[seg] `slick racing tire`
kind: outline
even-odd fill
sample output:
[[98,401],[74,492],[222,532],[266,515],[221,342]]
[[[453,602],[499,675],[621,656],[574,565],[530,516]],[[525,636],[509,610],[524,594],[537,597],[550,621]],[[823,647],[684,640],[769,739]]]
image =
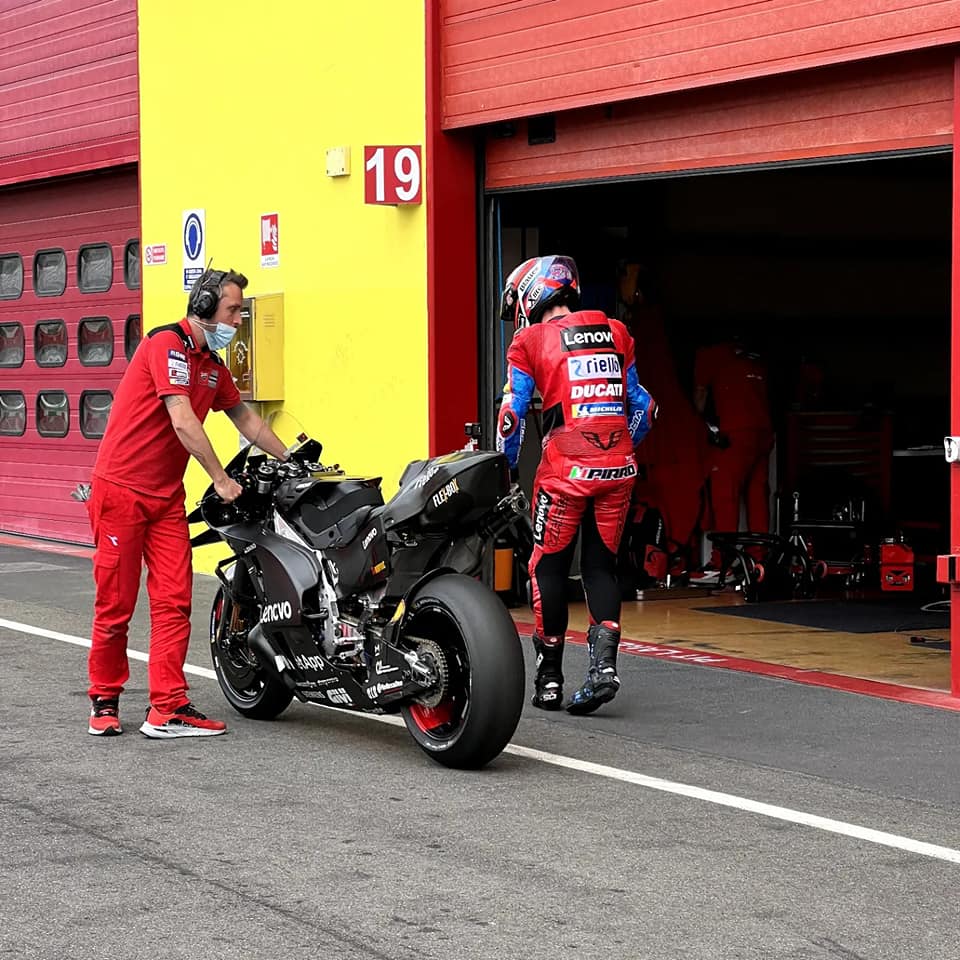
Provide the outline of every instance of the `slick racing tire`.
[[411,735],[424,752],[443,765],[464,769],[480,769],[501,753],[516,730],[523,704],[525,676],[522,651],[516,627],[501,599],[478,581],[458,574],[444,574],[425,584],[410,603],[401,638],[402,645],[433,665],[441,680],[426,696],[402,706],[402,716]]
[[282,713],[289,705],[293,697],[292,691],[277,678],[267,672],[258,662],[246,643],[246,632],[253,624],[253,618],[246,618],[221,588],[217,592],[212,605],[210,624],[210,643],[214,669],[222,691],[227,700],[236,711],[246,717],[259,720],[272,720]]

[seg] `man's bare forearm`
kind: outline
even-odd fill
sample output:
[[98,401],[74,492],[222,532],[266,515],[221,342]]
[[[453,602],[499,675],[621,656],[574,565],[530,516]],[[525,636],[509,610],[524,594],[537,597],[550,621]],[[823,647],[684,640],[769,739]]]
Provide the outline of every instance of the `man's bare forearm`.
[[248,441],[267,453],[279,459],[285,459],[286,447],[269,426],[258,414],[244,403],[227,411],[237,429]]
[[163,398],[170,414],[172,423],[178,438],[184,447],[201,465],[215,484],[226,476],[224,469],[211,444],[199,420],[193,411],[186,397],[179,395]]

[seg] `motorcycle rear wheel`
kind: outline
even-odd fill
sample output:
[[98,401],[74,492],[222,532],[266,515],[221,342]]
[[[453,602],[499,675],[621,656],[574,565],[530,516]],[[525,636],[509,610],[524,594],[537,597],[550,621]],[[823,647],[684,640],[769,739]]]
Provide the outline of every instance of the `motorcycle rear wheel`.
[[401,641],[412,650],[442,650],[441,672],[445,674],[439,702],[431,706],[415,702],[403,706],[401,712],[409,733],[424,752],[443,765],[464,769],[479,769],[499,755],[514,734],[522,711],[524,690],[524,662],[516,626],[499,597],[476,580],[457,574],[444,575],[428,582],[411,602]]
[[[232,623],[243,622],[239,612],[221,587],[217,592],[212,605],[210,624],[210,640],[214,669],[223,694],[232,707],[243,716],[259,720],[273,720],[290,705],[294,694],[281,681],[267,672],[256,660],[243,641],[231,628]],[[241,619],[235,622],[235,615]]]

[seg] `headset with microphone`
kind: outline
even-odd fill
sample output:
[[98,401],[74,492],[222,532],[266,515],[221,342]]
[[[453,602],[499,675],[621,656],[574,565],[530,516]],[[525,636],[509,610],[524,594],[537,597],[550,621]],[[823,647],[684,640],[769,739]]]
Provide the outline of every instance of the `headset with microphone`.
[[190,313],[200,319],[208,320],[213,317],[222,296],[222,286],[223,278],[227,275],[225,271],[211,270],[208,266],[203,275],[197,280],[189,299],[188,308]]

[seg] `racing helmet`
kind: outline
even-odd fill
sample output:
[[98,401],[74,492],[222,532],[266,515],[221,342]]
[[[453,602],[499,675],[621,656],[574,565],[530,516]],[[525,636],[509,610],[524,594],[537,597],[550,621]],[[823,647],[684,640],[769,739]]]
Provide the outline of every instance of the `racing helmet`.
[[507,278],[501,298],[500,311],[501,320],[513,322],[516,329],[537,323],[548,308],[564,304],[575,310],[580,306],[580,297],[578,272],[574,259],[564,256],[551,255],[528,259],[515,268]]

